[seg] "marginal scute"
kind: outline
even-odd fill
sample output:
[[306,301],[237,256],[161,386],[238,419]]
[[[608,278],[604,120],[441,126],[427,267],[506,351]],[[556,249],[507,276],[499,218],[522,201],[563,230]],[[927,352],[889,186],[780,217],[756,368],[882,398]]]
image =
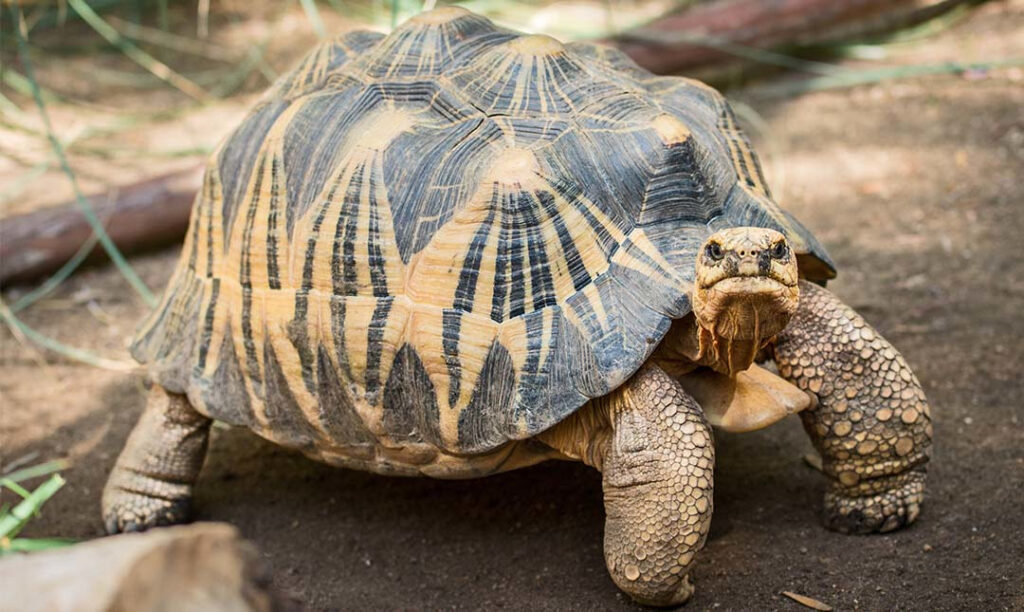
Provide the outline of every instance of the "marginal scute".
[[486,359],[480,372],[480,381],[486,381],[486,384],[477,384],[467,407],[461,412],[458,423],[457,440],[459,445],[469,450],[490,448],[496,440],[506,439],[518,432],[505,430],[506,425],[502,421],[493,419],[493,413],[508,413],[513,399],[516,377],[511,358],[507,349],[496,340],[488,351]]
[[[266,424],[260,433],[282,444],[296,448],[305,449],[311,448],[318,437],[316,429],[302,410],[295,396],[296,388],[303,383],[294,380],[295,372],[290,368],[286,371],[278,357],[274,343],[271,339],[264,344],[264,362],[266,371],[265,390],[265,415]],[[210,406],[211,412],[216,416],[220,411],[219,407]]]
[[256,424],[246,387],[245,377],[236,352],[231,331],[225,331],[219,353],[217,366],[211,379],[211,384],[203,391],[203,405],[219,406],[218,417],[231,425],[252,427]]
[[328,349],[321,345],[317,352],[317,368],[319,417],[326,433],[334,439],[345,440],[350,445],[369,445],[373,443],[373,437],[360,418],[355,408],[353,399],[339,376],[339,370],[330,358]]
[[388,379],[385,386],[382,405],[383,413],[383,423],[393,442],[430,442],[440,446],[439,410],[434,389],[428,374],[418,353],[412,345],[405,344],[397,353]]

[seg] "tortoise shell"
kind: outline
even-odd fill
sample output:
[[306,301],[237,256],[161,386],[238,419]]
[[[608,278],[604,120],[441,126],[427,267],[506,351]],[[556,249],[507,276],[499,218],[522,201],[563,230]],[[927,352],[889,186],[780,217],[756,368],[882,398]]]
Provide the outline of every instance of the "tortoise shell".
[[365,444],[427,444],[451,453],[482,453],[547,429],[589,401],[621,385],[650,355],[674,320],[687,315],[697,249],[712,232],[728,226],[762,226],[782,231],[800,256],[804,275],[819,280],[832,274],[832,262],[811,234],[771,199],[757,160],[726,102],[716,91],[690,79],[654,76],[611,48],[507,31],[463,9],[443,8],[415,17],[388,36],[356,31],[320,45],[268,92],[212,157],[193,211],[182,257],[165,297],[138,334],[132,353],[167,390],[186,394],[198,410],[299,449]]

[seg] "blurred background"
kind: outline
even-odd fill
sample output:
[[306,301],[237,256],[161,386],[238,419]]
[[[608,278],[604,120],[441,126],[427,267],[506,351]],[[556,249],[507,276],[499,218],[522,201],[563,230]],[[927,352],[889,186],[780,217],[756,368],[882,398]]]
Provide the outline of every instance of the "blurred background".
[[[755,435],[720,437],[715,527],[696,575],[698,609],[792,606],[780,590],[798,590],[845,609],[963,609],[982,602],[998,607],[1024,606],[1020,504],[1024,503],[1024,435],[1021,424],[1024,261],[1019,255],[1024,167],[1024,4],[1021,0],[662,0],[546,1],[474,0],[457,3],[511,28],[616,45],[653,72],[699,77],[726,91],[759,151],[776,198],[814,231],[838,263],[840,277],[830,286],[905,352],[935,406],[937,448],[929,505],[916,528],[884,538],[844,538],[817,528],[821,481],[800,459],[809,448],[796,421]],[[103,480],[142,406],[143,391],[126,351],[132,331],[170,277],[204,160],[265,89],[320,40],[357,27],[386,32],[412,15],[446,2],[403,0],[0,0],[0,351],[0,477],[32,490],[60,470],[66,483],[36,499],[41,515],[0,536],[0,554],[21,529],[20,546],[99,536],[98,501]],[[241,431],[218,429],[199,489],[200,518],[228,520],[257,542],[273,565],[276,585],[310,609],[497,606],[556,610],[628,607],[605,576],[600,551],[600,481],[580,466],[543,466],[474,483],[394,481],[317,466]],[[21,494],[0,484],[0,522]]]

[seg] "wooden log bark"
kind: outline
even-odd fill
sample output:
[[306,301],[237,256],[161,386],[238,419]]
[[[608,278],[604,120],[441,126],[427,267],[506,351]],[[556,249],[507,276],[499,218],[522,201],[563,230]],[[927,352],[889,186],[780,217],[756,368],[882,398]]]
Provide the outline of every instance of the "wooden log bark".
[[[202,166],[157,177],[89,197],[90,201],[114,242],[122,251],[129,253],[168,245],[180,240],[186,229],[193,200],[201,183]],[[0,219],[0,285],[31,281],[56,270],[75,254],[90,238],[92,230],[75,201],[27,213]],[[102,256],[102,248],[97,245],[92,254],[93,258]]]
[[158,529],[139,534],[118,535],[51,551],[6,557],[0,561],[0,612],[22,612],[30,610],[73,610],[81,612],[121,611],[152,612],[167,610],[213,610],[262,612],[282,609],[287,604],[272,591],[270,575],[254,546],[241,539],[235,527],[221,523],[198,523],[193,525]]
[[620,48],[642,66],[656,73],[663,74],[695,70],[737,61],[737,54],[721,50],[723,46],[768,49],[788,48],[840,42],[851,38],[890,31],[922,22],[961,4],[974,4],[978,0],[719,0],[689,7],[606,41]]

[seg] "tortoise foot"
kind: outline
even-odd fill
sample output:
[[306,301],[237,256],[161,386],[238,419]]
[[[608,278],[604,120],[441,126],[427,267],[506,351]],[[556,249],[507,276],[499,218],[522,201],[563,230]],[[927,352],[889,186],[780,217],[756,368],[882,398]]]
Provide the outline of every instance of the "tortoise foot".
[[150,394],[147,406],[127,441],[113,469],[103,492],[101,504],[102,516],[108,534],[142,531],[152,527],[171,525],[187,521],[190,516],[193,487],[202,465],[207,443],[211,420],[195,411],[183,395],[170,393],[155,385]]
[[674,593],[661,595],[653,598],[631,594],[632,599],[641,605],[653,607],[671,607],[680,606],[688,601],[694,593],[695,589],[690,580],[689,575],[686,575],[680,583]]
[[849,496],[833,491],[825,494],[825,526],[830,530],[846,534],[865,534],[890,532],[913,523],[919,515],[924,493],[924,474],[916,472],[907,475],[900,486],[873,494],[860,496]]
[[103,519],[106,532],[111,535],[121,533],[145,531],[150,528],[173,525],[187,522],[192,514],[191,496],[164,499],[119,488],[113,491],[109,489],[104,497],[103,510]]

